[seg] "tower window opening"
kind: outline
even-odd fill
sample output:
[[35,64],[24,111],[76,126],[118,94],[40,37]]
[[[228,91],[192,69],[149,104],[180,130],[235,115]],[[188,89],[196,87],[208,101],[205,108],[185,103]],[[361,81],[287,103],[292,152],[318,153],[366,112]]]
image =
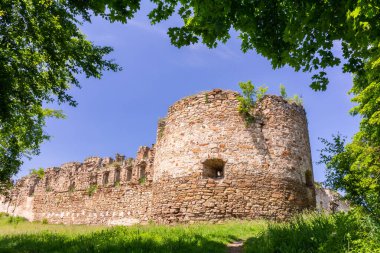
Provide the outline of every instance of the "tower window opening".
[[220,179],[224,178],[224,172],[225,162],[221,159],[213,158],[215,159],[208,159],[204,162],[203,163],[203,178],[209,178]]

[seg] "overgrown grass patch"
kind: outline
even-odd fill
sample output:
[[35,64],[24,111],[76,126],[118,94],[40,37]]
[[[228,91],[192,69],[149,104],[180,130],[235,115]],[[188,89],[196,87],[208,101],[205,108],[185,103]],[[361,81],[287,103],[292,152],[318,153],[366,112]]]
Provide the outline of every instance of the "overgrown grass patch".
[[270,223],[265,231],[262,231],[259,236],[252,237],[245,242],[245,253],[331,253],[348,253],[361,252],[376,253],[380,252],[380,226],[368,216],[356,211],[352,211],[349,213],[338,213],[333,215],[319,214],[316,213],[298,216],[286,223]]

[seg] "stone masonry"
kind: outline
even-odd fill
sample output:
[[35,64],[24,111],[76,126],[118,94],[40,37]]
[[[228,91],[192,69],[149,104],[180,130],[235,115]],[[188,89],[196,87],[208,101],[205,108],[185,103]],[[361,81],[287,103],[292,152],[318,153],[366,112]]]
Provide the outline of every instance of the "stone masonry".
[[237,110],[239,104],[236,92],[216,89],[182,99],[170,107],[166,118],[160,120],[158,124],[156,144],[151,147],[140,147],[134,160],[118,154],[115,159],[94,157],[87,158],[83,163],[73,162],[64,164],[60,167],[46,168],[44,176],[30,175],[20,179],[7,196],[0,196],[0,211],[26,217],[30,220],[40,220],[47,219],[49,223],[126,225],[147,222],[151,220],[161,223],[208,221],[215,222],[232,218],[249,219],[262,218],[276,220],[284,220],[305,209],[313,209],[316,205],[316,200],[306,116],[303,107],[287,101],[277,96],[266,96],[257,102],[253,113],[254,123],[247,123]]

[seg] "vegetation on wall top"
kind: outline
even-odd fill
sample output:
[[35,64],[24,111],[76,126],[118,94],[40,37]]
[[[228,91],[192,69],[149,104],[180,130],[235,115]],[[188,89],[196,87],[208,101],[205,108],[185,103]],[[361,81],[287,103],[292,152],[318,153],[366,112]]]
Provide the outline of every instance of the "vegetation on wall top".
[[244,118],[247,124],[249,124],[253,122],[254,121],[254,117],[252,111],[255,105],[256,101],[261,99],[264,96],[268,89],[268,87],[263,86],[259,86],[256,90],[255,87],[250,80],[246,82],[240,82],[239,84],[242,94],[239,96],[237,98],[239,102],[238,110],[239,112]]
[[43,179],[45,175],[45,172],[43,168],[38,168],[40,169],[31,169],[30,173],[31,175],[35,175],[38,176],[39,179]]

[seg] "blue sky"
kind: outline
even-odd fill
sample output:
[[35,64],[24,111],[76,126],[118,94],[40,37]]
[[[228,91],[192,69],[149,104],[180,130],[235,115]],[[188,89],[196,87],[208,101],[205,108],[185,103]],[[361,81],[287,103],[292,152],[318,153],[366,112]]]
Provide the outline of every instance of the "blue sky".
[[176,17],[163,24],[151,26],[146,16],[148,6],[144,6],[134,19],[125,25],[117,23],[111,24],[99,18],[95,18],[91,24],[85,24],[82,29],[89,39],[99,45],[107,45],[113,47],[115,51],[109,56],[124,68],[122,72],[106,72],[101,80],[80,78],[82,89],[73,88],[70,92],[79,103],[78,107],[61,106],[67,116],[66,120],[47,120],[46,132],[52,136],[50,141],[45,142],[41,148],[41,154],[24,163],[18,177],[28,174],[31,168],[57,166],[70,161],[81,161],[90,156],[113,156],[118,152],[130,157],[134,157],[139,145],[150,145],[155,142],[156,128],[158,119],[165,116],[169,106],[183,97],[202,91],[217,88],[239,90],[238,82],[250,80],[256,85],[265,85],[269,87],[268,93],[278,94],[281,82],[286,86],[288,95],[298,94],[302,95],[308,119],[315,178],[318,182],[324,180],[323,166],[314,164],[318,159],[321,145],[317,137],[328,137],[338,132],[350,137],[358,130],[359,118],[350,116],[348,112],[353,105],[347,93],[352,84],[351,75],[342,74],[340,67],[327,70],[330,84],[326,92],[315,92],[308,87],[311,82],[311,74],[298,73],[287,67],[277,70],[273,70],[268,60],[252,52],[244,54],[240,51],[240,42],[235,33],[229,42],[214,49],[209,49],[202,45],[197,45],[179,49],[172,46],[166,33],[167,28],[180,23]]

